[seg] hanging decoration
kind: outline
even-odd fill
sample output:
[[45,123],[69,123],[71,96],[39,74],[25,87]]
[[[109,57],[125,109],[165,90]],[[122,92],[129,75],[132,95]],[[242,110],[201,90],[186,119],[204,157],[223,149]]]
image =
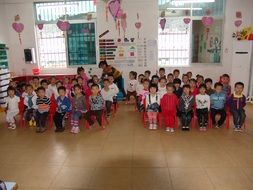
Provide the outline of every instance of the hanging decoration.
[[185,10],[185,14],[186,16],[187,17],[183,18],[183,21],[186,26],[186,31],[188,31],[188,25],[190,24],[191,20],[190,16],[189,18],[190,11],[189,10]]
[[127,24],[126,18],[127,20],[127,14],[125,13],[124,12],[121,16],[121,25],[124,35],[124,40],[126,38],[125,36],[126,32]]
[[165,28],[166,24],[166,18],[162,18],[162,20],[161,18],[159,23],[162,30],[162,32]]
[[17,15],[14,17],[14,21],[16,21],[12,23],[12,28],[18,33],[19,39],[20,44],[22,44],[21,33],[24,29],[24,24],[18,21],[20,21],[20,17],[21,16]]
[[139,31],[142,25],[142,23],[138,20],[140,20],[139,17],[139,13],[137,13],[137,22],[135,24],[136,29],[137,27],[138,33],[138,40],[140,38]]
[[[58,20],[57,25],[57,26],[60,30],[64,32],[69,30],[70,28],[70,24],[67,20],[67,13],[66,15],[67,11],[67,7],[65,5],[65,16],[64,20]],[[65,0],[65,4],[66,4],[66,0]]]
[[92,20],[93,16],[91,13],[88,13],[87,15],[87,19],[88,21]]
[[242,20],[236,20],[234,23],[237,28],[239,28],[241,26],[242,22]]
[[108,7],[111,14],[115,21],[116,21],[118,14],[118,13],[120,10],[120,0],[110,0],[108,3]]
[[38,24],[37,26],[39,30],[43,30],[44,26],[44,24]]
[[97,0],[93,0],[93,3],[96,7],[97,1]]
[[206,40],[208,40],[208,37],[210,29],[209,27],[214,24],[214,19],[211,15],[210,17],[211,12],[212,11],[208,9],[206,12],[206,16],[203,16],[202,18],[202,22],[205,27],[206,36]]

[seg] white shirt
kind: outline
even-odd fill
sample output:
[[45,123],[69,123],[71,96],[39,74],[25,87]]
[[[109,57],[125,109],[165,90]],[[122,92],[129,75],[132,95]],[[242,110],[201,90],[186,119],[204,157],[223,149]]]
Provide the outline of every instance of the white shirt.
[[152,94],[147,94],[146,97],[146,106],[147,108],[149,104],[150,105],[156,103],[159,105],[160,105],[160,97],[158,93],[154,96],[150,95]]
[[139,96],[144,88],[143,84],[142,83],[138,83],[136,86],[137,97],[138,96]]
[[160,98],[162,98],[167,92],[166,86],[164,87],[160,87],[159,85],[158,92],[159,96],[160,94]]
[[110,90],[112,90],[113,91],[115,95],[113,96],[117,96],[117,95],[119,92],[118,86],[114,83],[113,83],[109,86]]
[[[23,92],[21,96],[22,98],[26,98],[24,97],[28,95],[28,93],[27,92]],[[33,91],[33,95],[37,95],[35,91]]]
[[[58,93],[57,86],[55,85],[50,85],[52,84],[48,85],[48,90],[50,91],[51,95],[50,97],[46,96],[49,98],[52,96],[53,93],[56,99],[59,95]],[[48,94],[49,94],[49,93],[48,92]]]
[[20,98],[17,96],[15,94],[13,98],[9,97],[9,96],[5,98],[5,103],[4,107],[7,107],[8,110],[6,111],[10,112],[14,112],[19,111],[19,106]]
[[136,91],[136,87],[138,82],[135,78],[134,80],[129,80],[128,84],[127,85],[127,91],[132,92]]
[[110,89],[107,91],[103,88],[101,91],[101,94],[104,100],[107,101],[112,101],[113,103],[113,97],[115,96],[115,92],[114,91]]
[[198,94],[197,96],[196,94],[195,102],[196,100],[196,105],[197,109],[203,109],[208,108],[209,111],[210,107],[210,96],[206,94],[204,95]]

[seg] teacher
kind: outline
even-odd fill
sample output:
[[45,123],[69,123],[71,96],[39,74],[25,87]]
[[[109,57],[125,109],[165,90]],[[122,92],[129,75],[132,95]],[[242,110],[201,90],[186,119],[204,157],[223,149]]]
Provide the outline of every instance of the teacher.
[[102,78],[102,79],[109,75],[112,75],[114,79],[114,81],[117,85],[119,89],[122,93],[124,98],[126,97],[126,95],[123,82],[122,73],[119,71],[114,67],[110,65],[108,65],[107,61],[104,60],[99,63],[99,68],[103,69]]

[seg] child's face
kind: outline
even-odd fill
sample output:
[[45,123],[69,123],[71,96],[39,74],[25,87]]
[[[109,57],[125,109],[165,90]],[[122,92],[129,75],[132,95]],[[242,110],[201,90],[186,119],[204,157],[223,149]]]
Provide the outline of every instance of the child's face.
[[111,76],[109,76],[108,79],[111,85],[114,81],[114,78]]
[[199,89],[200,94],[204,95],[206,93],[206,89],[202,87],[202,88]]
[[93,83],[94,82],[90,83],[92,82],[88,83],[88,87],[91,88],[92,85]]
[[104,87],[108,88],[110,84],[109,81],[104,81]]
[[74,79],[72,82],[72,85],[76,85],[77,83],[76,79],[75,81]]
[[173,73],[175,78],[178,78],[180,73],[177,71],[176,71]]
[[221,93],[222,91],[222,86],[216,86],[215,90],[217,93]]
[[165,71],[164,70],[160,70],[159,73],[160,77],[163,77],[165,75]]
[[8,93],[9,96],[12,97],[15,95],[15,91],[11,90],[9,90]]
[[65,78],[64,81],[65,84],[69,84],[69,78]]
[[200,76],[197,80],[198,83],[201,84],[204,82],[203,78],[201,77]]
[[15,89],[17,85],[16,84],[14,81],[11,81],[9,85],[10,86],[14,87]]
[[96,85],[97,83],[98,85],[99,81],[98,77],[93,77],[93,81]]
[[76,95],[80,95],[81,93],[81,89],[78,87],[77,86],[74,90],[74,92]]
[[223,84],[229,84],[230,80],[229,77],[222,77]]
[[174,78],[173,75],[168,75],[167,78],[168,82],[173,82]]
[[149,89],[149,90],[151,94],[155,94],[156,92],[156,88],[152,87]]
[[167,87],[167,92],[168,94],[172,94],[174,92],[174,88],[172,87]]
[[181,86],[180,85],[179,83],[176,83],[174,84],[177,89]]
[[165,87],[166,85],[166,81],[164,80],[160,80],[160,87]]
[[83,84],[83,80],[79,78],[78,80],[78,84],[81,85]]
[[211,89],[212,87],[212,83],[211,82],[207,82],[206,85],[207,89]]
[[134,79],[134,75],[130,73],[129,76],[129,77],[132,81]]
[[43,86],[46,90],[48,88],[48,84],[46,83],[42,83],[42,88]]
[[56,80],[57,79],[53,78],[51,80],[51,85],[55,85],[56,84]]
[[93,86],[91,89],[92,95],[97,95],[99,91],[99,88],[97,86]]
[[33,78],[33,83],[37,85],[38,83],[39,85],[39,81],[36,77],[34,80]]
[[235,88],[235,93],[238,94],[242,94],[242,93],[244,89],[245,88],[241,85],[236,85]]
[[188,88],[184,88],[183,90],[184,94],[189,95],[190,93],[190,89]]
[[58,90],[60,91],[58,92],[61,97],[64,97],[66,95],[66,91],[61,89],[62,90]]
[[192,88],[196,88],[196,84],[195,81],[190,81],[190,87]]
[[142,76],[138,76],[138,82],[141,83],[141,81],[142,81],[144,77]]
[[189,82],[188,77],[189,76],[184,75],[182,79],[183,83],[186,84]]
[[41,97],[41,98],[45,96],[45,91],[43,90],[39,90],[38,92],[38,96]]
[[27,86],[26,92],[29,94],[27,95],[32,95],[33,91],[33,88],[29,86],[28,88]]
[[189,79],[193,78],[192,77],[192,73],[190,72],[187,73]]
[[146,80],[143,84],[144,89],[147,90],[149,87],[149,82],[147,81]]
[[159,82],[159,78],[153,78],[153,82],[152,80],[153,83],[158,84]]
[[144,74],[146,79],[149,79],[150,78],[150,74],[146,72]]
[[57,89],[58,88],[63,85],[62,84],[61,81],[60,83],[59,81],[56,85]]

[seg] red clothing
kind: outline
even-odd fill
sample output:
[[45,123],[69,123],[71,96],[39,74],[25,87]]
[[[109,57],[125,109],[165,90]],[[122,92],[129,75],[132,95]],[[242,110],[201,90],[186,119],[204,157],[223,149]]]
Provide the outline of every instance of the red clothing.
[[199,89],[197,88],[193,89],[192,88],[190,94],[194,96],[195,99],[196,95],[200,94],[199,93]]
[[178,103],[178,99],[176,95],[174,93],[172,94],[165,94],[161,100],[160,104],[161,106],[162,114],[164,118],[164,122],[166,127],[174,128],[175,124],[176,115]]

